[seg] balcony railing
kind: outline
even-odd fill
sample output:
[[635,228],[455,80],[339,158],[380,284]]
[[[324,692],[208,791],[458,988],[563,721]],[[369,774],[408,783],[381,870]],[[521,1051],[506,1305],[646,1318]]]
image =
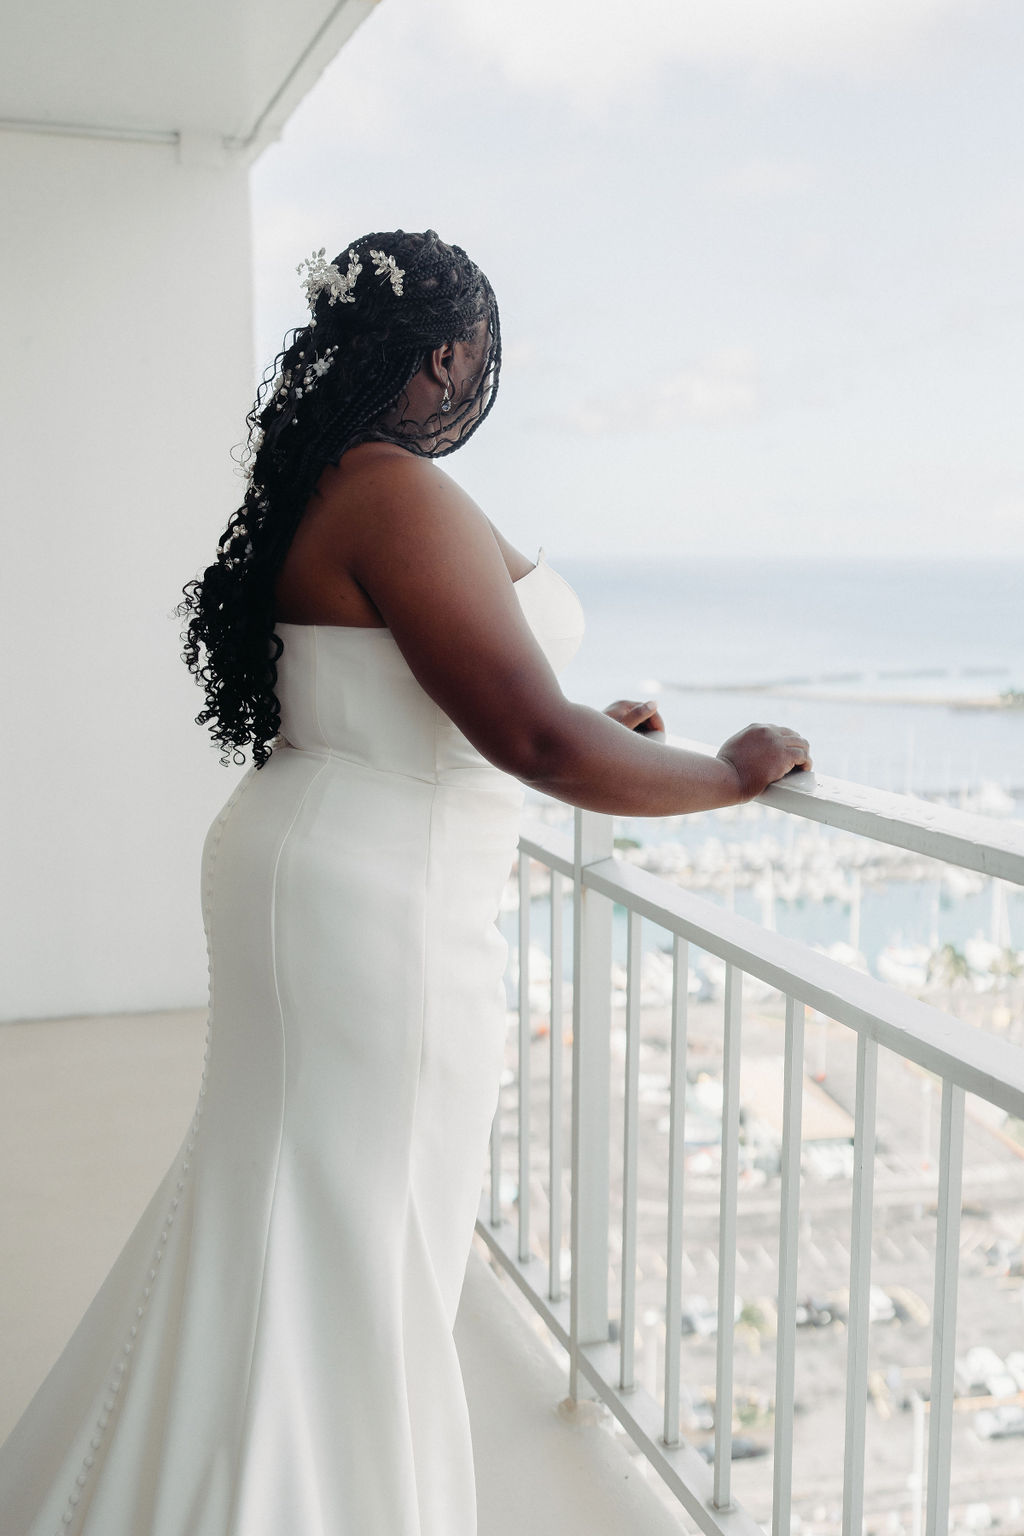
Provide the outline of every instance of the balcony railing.
[[[966,1094],[973,1094],[1024,1122],[1024,1050],[615,857],[611,817],[576,811],[574,838],[541,823],[525,826],[519,843],[519,1001],[516,1199],[502,1205],[501,1105],[492,1132],[489,1194],[483,1198],[476,1230],[568,1354],[570,1399],[590,1389],[605,1403],[699,1529],[711,1536],[752,1536],[762,1528],[735,1500],[733,1490],[733,1398],[744,975],[758,978],[785,997],[774,1401],[772,1536],[791,1536],[805,1008],[843,1025],[857,1043],[842,1482],[842,1531],[859,1536],[863,1528],[879,1047],[888,1050],[941,1082],[941,1123],[936,1209],[925,1516],[927,1536],[947,1536],[950,1516],[950,1474]],[[718,1231],[714,1449],[711,1466],[681,1437],[681,1318],[683,1307],[688,970],[690,944],[725,961]],[[673,947],[666,1199],[664,1213],[664,1386],[657,1398],[639,1380],[635,1361],[641,940],[644,919],[669,932]],[[1024,884],[1024,828],[822,777],[772,785],[761,798],[768,805],[1017,884]],[[546,1180],[547,1232],[535,1246],[529,1192],[537,1183],[531,1134],[530,861],[549,871],[551,968]],[[571,1200],[566,1294],[563,1195],[563,985],[561,971],[563,902],[572,898]],[[624,1073],[612,1096],[612,903],[626,908],[627,942]],[[621,1233],[610,1231],[612,1120],[622,1094]],[[608,1273],[621,1248],[621,1282],[615,1339]]]

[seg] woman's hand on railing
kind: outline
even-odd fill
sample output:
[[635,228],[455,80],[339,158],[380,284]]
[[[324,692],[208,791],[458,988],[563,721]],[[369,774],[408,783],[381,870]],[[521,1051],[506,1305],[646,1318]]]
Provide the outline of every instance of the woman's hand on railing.
[[627,728],[641,734],[657,736],[664,738],[666,728],[655,701],[640,702],[620,699],[615,701],[604,709],[603,713]]
[[810,770],[812,766],[807,740],[788,727],[756,723],[750,725],[727,740],[715,755],[734,769],[738,777],[744,799],[753,799],[770,784],[782,778],[793,769]]

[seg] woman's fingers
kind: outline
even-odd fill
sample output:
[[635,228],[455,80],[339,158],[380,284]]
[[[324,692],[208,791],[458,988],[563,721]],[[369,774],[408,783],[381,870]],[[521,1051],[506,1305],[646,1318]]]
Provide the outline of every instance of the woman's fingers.
[[787,772],[796,770],[807,771],[813,766],[809,751],[809,744],[806,738],[790,728],[782,727],[769,727],[777,732],[778,736],[783,740],[787,749],[792,755],[792,766]]
[[643,733],[664,732],[665,726],[658,710],[656,701],[617,700],[605,709],[604,713],[631,730],[639,730]]
[[812,766],[809,749],[809,742],[800,734],[791,728],[774,725],[758,724],[746,728],[750,730],[758,729],[774,732],[778,738],[782,741],[787,749],[792,751],[794,758],[794,766],[808,768]]
[[731,764],[738,776],[744,798],[751,798],[762,792],[764,788],[795,770],[807,771],[812,765],[807,740],[791,728],[762,723],[753,723],[727,741],[716,755]]
[[797,733],[787,729],[785,733],[791,742],[794,753],[798,754],[795,765],[805,769],[810,769],[812,765],[809,749],[809,744],[807,740]]
[[622,724],[631,726],[643,718],[643,711],[646,706],[633,700],[618,699],[605,708],[604,713]]
[[666,729],[664,721],[656,707],[637,728],[642,734],[665,734]]

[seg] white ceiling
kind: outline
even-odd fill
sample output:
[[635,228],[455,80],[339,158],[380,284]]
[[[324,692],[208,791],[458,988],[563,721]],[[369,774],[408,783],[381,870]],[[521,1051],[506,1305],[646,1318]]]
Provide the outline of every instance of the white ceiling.
[[0,28],[0,126],[51,129],[65,127],[129,137],[171,137],[184,132],[211,135],[253,148],[273,137],[316,78],[377,0],[170,0],[14,0],[6,5]]

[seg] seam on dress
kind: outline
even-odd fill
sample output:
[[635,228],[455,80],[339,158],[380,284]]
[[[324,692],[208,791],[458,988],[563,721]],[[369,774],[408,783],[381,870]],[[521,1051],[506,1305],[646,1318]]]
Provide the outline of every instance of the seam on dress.
[[[357,758],[351,757],[326,746],[321,749],[305,748],[289,743],[289,750],[312,756],[321,756],[348,764],[375,776],[393,777],[434,787],[439,782],[435,776],[410,774],[376,764],[369,764]],[[477,765],[473,764],[473,771],[477,771]],[[435,745],[435,763],[437,754]]]
[[319,715],[319,655],[318,626],[313,625],[312,629],[313,663],[313,714],[315,726],[322,744],[327,748],[327,739]]
[[[415,1089],[410,1114],[410,1131],[407,1170],[406,1200],[402,1229],[399,1327],[401,1336],[403,1375],[406,1387],[404,1398],[406,1424],[409,1440],[411,1468],[416,1497],[416,1536],[420,1536],[420,1491],[416,1472],[415,1439],[408,1387],[408,1358],[406,1348],[406,1281],[410,1211],[413,1204],[413,1173],[416,1120],[420,1094],[427,1014],[428,968],[428,932],[429,928],[431,871],[433,859],[434,824],[439,786],[435,777],[427,819],[427,836],[422,878],[423,912],[421,931],[421,998],[419,1028],[419,1048],[415,1079]],[[440,717],[441,711],[435,713],[434,738],[434,759],[436,768]]]
[[[308,783],[278,846],[271,883],[271,968],[280,1029],[282,1067],[281,1110],[272,1186],[266,1224],[266,1229],[249,1363],[244,1393],[240,1435],[243,1444],[248,1427],[252,1380],[257,1347],[263,1315],[264,1288],[271,1230],[276,1202],[285,1116],[285,1103],[287,1092],[287,1049],[284,1020],[277,972],[276,915],[279,868],[284,849],[312,790],[328,767],[328,758]],[[225,1536],[230,1536],[236,1519],[239,1488],[238,1472],[240,1463],[236,1461],[234,1485],[228,1519],[225,1526]]]

